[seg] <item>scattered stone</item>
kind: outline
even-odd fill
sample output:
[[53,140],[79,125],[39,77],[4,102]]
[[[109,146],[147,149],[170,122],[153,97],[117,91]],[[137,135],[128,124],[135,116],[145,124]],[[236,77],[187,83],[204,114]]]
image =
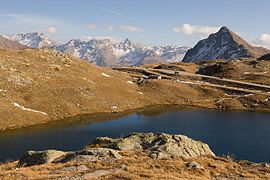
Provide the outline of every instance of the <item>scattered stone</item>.
[[121,169],[122,169],[126,171],[128,170],[128,166],[125,164],[121,164]]
[[103,176],[107,175],[111,173],[110,171],[102,170],[97,170],[91,173],[86,174],[82,176],[82,179],[88,179],[95,178],[99,178]]
[[141,77],[137,80],[137,84],[140,86],[143,86],[144,85],[146,80],[142,77]]
[[51,66],[49,67],[57,71],[59,71],[63,69],[62,66],[54,64],[48,65]]
[[31,78],[27,76],[18,74],[13,74],[8,77],[6,77],[7,81],[10,83],[22,86],[27,86],[33,84],[33,81],[35,81]]
[[190,162],[189,161],[186,165],[186,167],[194,169],[204,169],[204,167],[198,163],[194,161]]
[[66,171],[71,172],[77,171],[77,168],[74,166],[69,166],[71,167],[66,167],[62,168],[62,171]]
[[77,167],[77,170],[80,171],[87,171],[88,169],[85,165],[81,165]]

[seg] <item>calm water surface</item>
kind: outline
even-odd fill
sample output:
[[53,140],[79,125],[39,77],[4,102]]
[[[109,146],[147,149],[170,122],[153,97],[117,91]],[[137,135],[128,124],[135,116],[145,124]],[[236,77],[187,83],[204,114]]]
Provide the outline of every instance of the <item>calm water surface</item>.
[[218,155],[227,154],[233,154],[236,159],[245,159],[257,162],[270,162],[270,113],[238,112],[225,112],[206,110],[180,110],[176,111],[169,111],[165,112],[159,111],[139,113],[135,113],[107,121],[82,123],[59,125],[51,127],[34,127],[14,131],[0,132],[0,161],[19,158],[26,150],[43,150],[48,149],[71,150],[76,150],[82,148],[89,143],[95,138],[101,136],[120,137],[128,134],[132,132],[161,132],[186,135],[194,139],[202,141],[208,144],[213,151]]

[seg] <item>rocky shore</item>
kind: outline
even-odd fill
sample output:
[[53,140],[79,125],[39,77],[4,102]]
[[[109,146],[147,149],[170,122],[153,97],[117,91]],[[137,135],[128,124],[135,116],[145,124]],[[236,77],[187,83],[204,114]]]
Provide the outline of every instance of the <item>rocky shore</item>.
[[246,161],[235,161],[228,157],[223,158],[215,156],[207,144],[202,142],[193,140],[183,135],[173,135],[162,133],[134,133],[122,138],[97,137],[92,143],[88,145],[82,150],[67,152],[57,150],[35,151],[27,151],[19,161],[0,164],[0,179],[74,179],[78,180],[85,179],[144,179],[148,178],[157,179],[253,179],[266,179],[270,178],[270,166],[266,163],[254,163]]

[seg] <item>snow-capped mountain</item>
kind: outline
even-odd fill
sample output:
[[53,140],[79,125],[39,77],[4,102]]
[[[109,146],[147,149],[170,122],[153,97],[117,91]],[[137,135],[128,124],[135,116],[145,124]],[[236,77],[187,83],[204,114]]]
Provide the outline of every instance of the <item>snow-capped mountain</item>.
[[206,39],[199,41],[192,49],[188,50],[183,59],[184,62],[198,62],[207,60],[224,59],[228,60],[237,59],[245,57],[259,57],[264,54],[265,54],[270,51],[269,50],[259,47],[255,47],[251,45],[244,40],[235,33],[230,30],[226,27],[222,27],[217,33],[212,34]]
[[90,63],[94,63],[100,66],[114,66],[133,65],[137,65],[144,64],[147,59],[151,58],[154,63],[156,59],[159,63],[163,59],[163,62],[172,61],[181,61],[189,47],[174,46],[158,47],[148,47],[143,45],[139,43],[135,43],[126,38],[124,41],[117,42],[113,42],[108,39],[92,39],[88,41],[82,40],[76,39],[78,40],[72,40],[65,44],[53,47],[57,51],[69,53],[77,57],[79,57],[89,62]]
[[29,47],[34,48],[51,47],[56,45],[56,43],[45,36],[43,33],[34,32],[32,33],[21,34],[9,35],[5,35],[4,37],[10,40],[19,42],[20,43]]
[[157,55],[167,60],[168,61],[174,62],[181,61],[183,58],[185,54],[190,48],[191,47],[183,46],[154,46],[153,49]]
[[149,47],[139,43],[136,43],[128,39],[118,42],[112,41],[109,39],[74,39],[64,44],[56,45],[56,43],[49,39],[41,33],[26,33],[28,34],[8,35],[4,37],[19,42],[24,45],[34,48],[39,48],[46,47],[51,48],[60,52],[69,53],[86,61],[101,66],[121,66],[138,65],[146,63],[168,62],[181,61],[189,48],[185,46],[157,46]]

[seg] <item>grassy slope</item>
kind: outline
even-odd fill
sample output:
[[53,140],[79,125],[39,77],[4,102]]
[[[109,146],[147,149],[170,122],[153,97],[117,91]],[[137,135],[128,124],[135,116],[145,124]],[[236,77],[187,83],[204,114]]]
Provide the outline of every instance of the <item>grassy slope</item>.
[[[239,109],[244,110],[249,108],[244,106],[238,99],[226,96],[224,90],[219,89],[212,87],[207,87],[189,84],[176,83],[170,80],[149,80],[142,86],[130,82],[134,81],[131,75],[127,73],[113,70],[109,68],[101,68],[87,63],[71,56],[47,50],[28,50],[20,51],[0,50],[0,121],[0,130],[45,123],[50,121],[62,119],[82,114],[119,112],[156,105],[174,105],[191,106],[211,108],[219,108],[221,104],[216,102],[222,98],[226,98],[222,102],[227,109]],[[180,62],[179,67],[189,72],[195,71],[198,65],[181,63]],[[35,113],[33,110],[40,111]],[[260,98],[265,100],[265,97]]]
[[[186,85],[173,83],[169,81],[152,81],[141,87],[135,83],[133,84],[127,83],[132,80],[129,74],[105,68],[100,68],[86,63],[78,59],[63,54],[45,50],[33,50],[15,51],[1,50],[0,53],[0,115],[0,129],[11,128],[44,123],[53,120],[58,120],[80,114],[88,114],[104,112],[118,112],[131,109],[140,108],[147,106],[159,104],[185,104],[186,94],[190,94],[191,99],[201,99],[207,94],[201,94],[200,89]],[[24,110],[14,106],[14,103],[29,109],[40,111],[46,113],[47,115],[40,113]],[[215,93],[219,94],[218,90],[211,90]],[[106,78],[102,72],[110,76]]]

